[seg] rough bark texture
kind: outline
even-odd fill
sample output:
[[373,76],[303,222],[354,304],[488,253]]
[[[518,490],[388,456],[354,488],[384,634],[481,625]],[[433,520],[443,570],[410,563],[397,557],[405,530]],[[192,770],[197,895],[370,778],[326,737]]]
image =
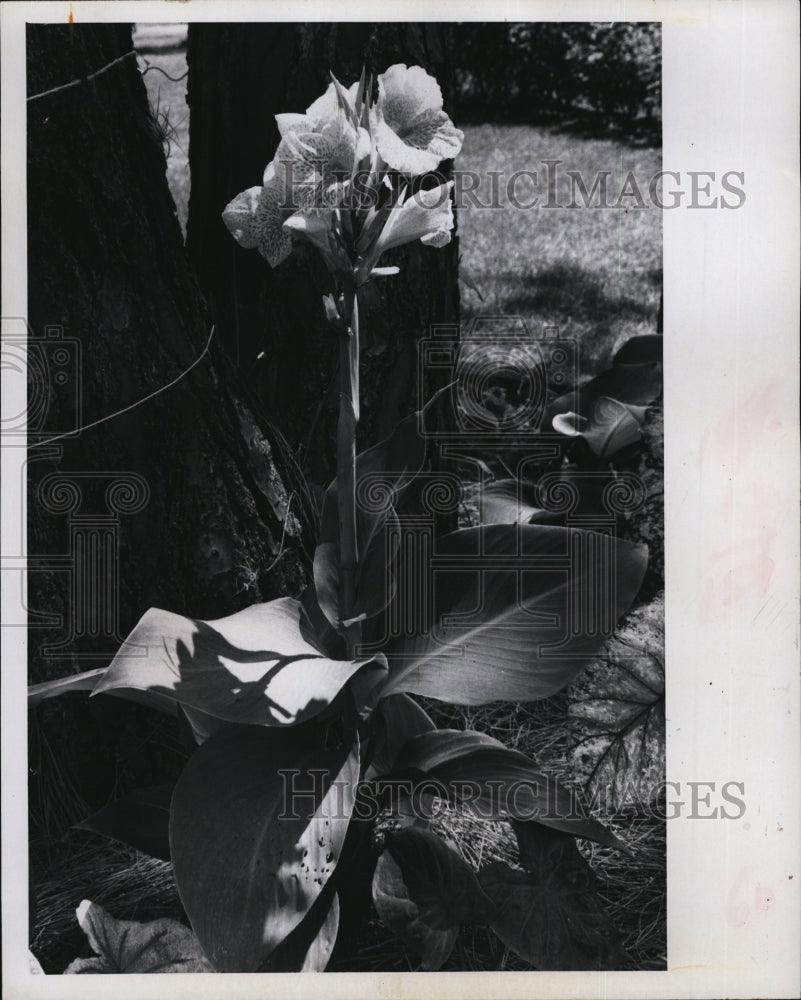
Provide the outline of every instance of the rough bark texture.
[[[287,436],[314,481],[323,482],[332,477],[337,399],[335,381],[337,344],[326,325],[321,303],[324,276],[313,252],[298,254],[272,271],[257,253],[238,248],[220,220],[223,207],[239,192],[260,183],[264,169],[273,156],[279,140],[274,114],[305,109],[329,85],[331,69],[345,85],[358,78],[362,65],[375,74],[398,62],[421,65],[438,78],[449,107],[449,29],[439,24],[345,24],[191,24],[189,31],[188,58],[192,177],[187,246],[227,348],[267,412]],[[432,324],[458,324],[457,240],[444,250],[413,246],[395,252],[401,275],[368,284],[362,307],[363,351],[361,445],[377,440],[418,403],[416,341],[429,334]],[[431,379],[422,395],[439,386]]]
[[[186,377],[169,386],[203,351],[211,327],[206,307],[188,263],[165,175],[165,160],[134,57],[127,57],[91,80],[28,102],[29,325],[37,342],[53,327],[57,335],[31,347],[29,403],[28,528],[30,636],[29,670],[32,682],[106,665],[140,616],[152,605],[200,618],[218,618],[256,601],[299,592],[304,580],[297,522],[285,516],[289,497],[274,463],[272,446],[236,381],[232,365],[218,340]],[[180,747],[151,721],[152,714],[117,700],[73,695],[43,705],[32,720],[32,829],[54,835],[79,818],[81,800],[96,808],[127,787],[164,782],[180,764]],[[129,26],[89,25],[28,27],[28,94],[33,96],[96,72],[132,49]],[[98,421],[98,425],[47,445],[47,438]],[[154,397],[109,420],[102,419],[155,393]]]
[[[55,325],[81,352],[71,373],[80,388],[80,414],[70,412],[71,397],[50,387],[44,431],[90,424],[153,393],[182,373],[203,350],[210,330],[209,317],[187,262],[165,177],[165,161],[134,58],[128,58],[92,81],[29,103],[29,320],[34,336]],[[31,451],[29,502],[31,554],[64,553],[69,517],[107,514],[102,495],[114,473],[135,473],[146,482],[150,496],[138,512],[120,515],[120,624],[124,634],[149,605],[201,617],[222,615],[255,600],[277,596],[298,586],[298,568],[290,553],[267,572],[279,553],[287,495],[274,466],[270,446],[234,381],[220,341],[184,379],[133,409],[71,438]],[[29,30],[29,94],[34,94],[99,69],[131,48],[130,30],[123,26],[32,26]],[[34,574],[30,580],[33,610],[62,611],[67,591],[62,574]],[[54,471],[76,479],[82,505],[68,513],[54,514],[41,480]],[[74,656],[93,651],[91,643]]]

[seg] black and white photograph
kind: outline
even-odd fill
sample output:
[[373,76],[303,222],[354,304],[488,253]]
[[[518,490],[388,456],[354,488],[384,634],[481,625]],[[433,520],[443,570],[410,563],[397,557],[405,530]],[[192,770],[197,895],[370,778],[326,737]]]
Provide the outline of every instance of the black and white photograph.
[[[291,996],[793,997],[799,980],[798,533],[798,314],[798,182],[797,88],[755,124],[743,95],[726,113],[685,99],[705,79],[724,80],[728,42],[699,55],[715,28],[706,4],[615,4],[553,3],[460,18],[444,5],[351,12],[328,6],[192,3],[3,4],[3,152],[3,639],[4,936],[14,922],[14,997],[95,996],[213,995],[202,980],[74,981],[63,976],[260,973]],[[738,39],[741,79],[798,80],[797,44],[772,67],[761,37],[789,35],[799,16],[790,3],[737,0],[719,24]],[[774,152],[732,140],[732,120],[789,141]],[[224,987],[234,996],[263,995],[252,976]],[[760,212],[783,221],[768,240]]]

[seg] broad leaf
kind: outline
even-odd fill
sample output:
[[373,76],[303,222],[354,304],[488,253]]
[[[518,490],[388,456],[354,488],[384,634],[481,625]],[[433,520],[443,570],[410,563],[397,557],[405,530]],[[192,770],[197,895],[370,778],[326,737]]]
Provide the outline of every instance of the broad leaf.
[[282,730],[247,726],[230,728],[209,738],[190,759],[175,788],[171,807],[170,844],[177,886],[186,911],[206,953],[218,971],[255,971],[306,916],[337,865],[352,811],[359,770],[358,746],[325,747],[317,727]]
[[663,360],[663,351],[664,339],[662,335],[639,335],[631,338],[622,345],[613,358],[613,366],[628,365],[661,364]]
[[305,918],[271,954],[266,962],[260,967],[259,972],[320,972],[325,970],[333,952],[339,928],[340,908],[338,895],[332,888],[334,879],[329,881]]
[[[357,539],[359,551],[359,569],[357,577],[353,621],[376,616],[388,605],[394,595],[394,578],[392,564],[399,545],[398,517],[390,505],[386,511],[357,510]],[[315,550],[313,565],[314,584],[320,607],[331,624],[339,624],[339,599],[340,557],[337,510],[329,505],[323,508],[321,538],[336,535],[336,540],[320,541]]]
[[145,613],[128,640],[146,649],[146,656],[129,656],[119,652],[92,695],[128,689],[153,692],[225,721],[273,726],[289,726],[302,722],[321,712],[356,673],[363,669],[382,672],[387,668],[382,656],[357,660],[332,660],[322,654],[302,636],[300,628],[300,605],[296,600],[285,598],[254,606],[217,621],[199,621],[154,608]]
[[398,636],[386,646],[391,671],[383,694],[409,692],[461,705],[479,705],[501,700],[530,701],[550,696],[571,682],[612,631],[615,621],[629,608],[641,585],[647,562],[647,548],[607,536],[570,528],[535,525],[496,525],[461,530],[439,539],[429,585],[418,590],[421,595],[433,590],[433,608],[417,608],[422,625],[411,634]]
[[496,862],[479,872],[480,884],[498,908],[491,926],[505,945],[536,968],[542,970],[594,970],[620,968],[624,958],[617,934],[599,898],[593,873],[578,851],[572,838],[534,824],[515,825],[520,845],[520,859],[528,871],[519,871],[502,862]]
[[665,749],[664,602],[658,599],[632,613],[586,670],[569,689],[569,730],[572,740],[571,763],[590,797],[603,799],[604,808],[617,809],[632,803],[647,802],[664,779]]
[[50,698],[73,691],[93,691],[105,672],[105,668],[98,668],[89,671],[28,686],[28,709],[33,708],[44,700]]
[[472,868],[437,836],[424,830],[410,828],[388,835],[385,849],[378,862],[373,881],[373,898],[379,917],[404,943],[411,952],[420,958],[421,968],[426,971],[438,970],[447,959],[455,942],[460,924],[485,923],[494,915],[494,907],[483,891]]
[[115,919],[97,904],[84,900],[76,911],[79,923],[97,957],[75,960],[65,969],[65,974],[209,973],[215,971],[206,957],[194,933],[188,928],[174,920],[164,918],[145,923]]
[[375,743],[376,747],[372,761],[365,774],[365,779],[370,780],[391,770],[399,753],[405,744],[416,735],[435,730],[436,726],[425,711],[406,694],[398,694],[382,699],[373,717],[376,728]]
[[624,848],[617,838],[599,822],[587,814],[578,797],[555,777],[544,772],[522,752],[508,748],[501,742],[485,734],[472,731],[438,730],[411,738],[397,758],[393,774],[402,779],[415,775],[430,778],[429,789],[441,789],[442,797],[467,807],[478,816],[485,819],[514,819],[522,821],[535,821],[539,824],[616,848]]
[[546,423],[549,427],[555,414],[573,412],[589,418],[597,398],[605,396],[626,404],[642,406],[655,402],[662,390],[662,348],[663,338],[659,336],[643,336],[632,338],[620,348],[613,360],[613,366],[574,391],[562,395],[550,403],[546,412]]
[[338,660],[347,659],[345,641],[341,633],[336,630],[322,611],[317,597],[315,585],[311,584],[305,588],[300,597],[301,609],[300,626],[303,637],[310,643],[332,659]]
[[572,521],[585,518],[591,522],[615,520],[619,522],[640,507],[643,501],[643,482],[639,477],[629,472],[616,470],[609,465],[599,468],[599,464],[593,460],[589,463],[567,462],[556,471],[541,478],[537,486],[544,503],[554,508],[553,514]]
[[591,409],[596,399],[600,397],[612,398],[626,404],[638,406],[648,405],[656,400],[662,392],[662,367],[659,363],[618,365],[600,374],[586,386],[579,390],[579,412],[586,415]]
[[196,744],[200,745],[213,734],[230,724],[216,717],[186,705],[180,705],[181,711],[186,719]]
[[162,785],[138,790],[108,805],[79,824],[77,828],[102,835],[129,845],[142,852],[166,861],[170,860],[168,831],[170,802],[173,789],[171,785]]
[[645,417],[645,408],[621,403],[613,399],[601,396],[596,399],[589,418],[573,413],[557,414],[552,421],[554,430],[568,437],[581,438],[600,461],[607,462],[624,449],[642,440],[642,427]]
[[583,386],[552,401],[546,411],[546,422],[550,422],[556,414],[574,412],[584,416],[589,416],[597,399],[601,397],[611,398],[630,405],[645,406],[654,402],[660,395],[662,388],[662,369],[660,364],[618,365],[617,366],[602,373]]
[[333,952],[339,928],[340,909],[338,896],[334,894],[331,904],[325,919],[308,949],[299,971],[304,972],[320,972],[325,970]]
[[499,524],[553,523],[561,516],[538,507],[536,501],[536,490],[534,486],[510,478],[486,484],[479,484],[478,492],[479,500],[479,523],[483,525]]
[[[388,438],[356,457],[357,537],[359,559],[354,618],[374,616],[384,609],[394,595],[392,562],[397,551],[399,539],[394,504],[424,465],[427,451],[426,418],[445,390],[440,390],[423,409],[401,420]],[[327,489],[323,501],[319,540],[314,559],[314,581],[320,608],[332,626],[339,626],[338,593],[340,566],[337,484],[335,480]]]
[[[79,691],[97,693],[96,689],[107,670],[105,667],[29,686],[28,691],[28,708],[32,709],[44,700],[67,693]],[[178,715],[174,701],[155,692],[149,692],[123,689],[105,692],[116,697],[146,706],[170,715]]]

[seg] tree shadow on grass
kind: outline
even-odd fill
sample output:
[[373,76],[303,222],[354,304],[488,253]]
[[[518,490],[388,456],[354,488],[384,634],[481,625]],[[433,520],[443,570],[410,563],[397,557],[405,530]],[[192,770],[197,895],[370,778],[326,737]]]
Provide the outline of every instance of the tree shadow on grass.
[[579,336],[581,340],[580,370],[586,375],[596,374],[609,364],[624,324],[637,327],[629,333],[661,333],[661,303],[662,269],[653,269],[642,273],[641,278],[654,289],[649,302],[643,293],[636,297],[618,292],[614,282],[606,281],[602,275],[569,261],[559,261],[537,274],[498,276],[511,279],[514,283],[507,296],[501,296],[498,304],[500,313],[512,316],[519,315],[531,321],[533,329],[550,324],[560,329],[562,335]]
[[[503,312],[525,314],[537,313],[582,322],[602,323],[611,320],[656,320],[657,308],[639,299],[617,294],[605,284],[600,276],[574,263],[560,262],[534,275],[527,275],[520,278],[518,291],[503,301]],[[661,284],[661,272],[658,279],[649,274],[651,278]]]

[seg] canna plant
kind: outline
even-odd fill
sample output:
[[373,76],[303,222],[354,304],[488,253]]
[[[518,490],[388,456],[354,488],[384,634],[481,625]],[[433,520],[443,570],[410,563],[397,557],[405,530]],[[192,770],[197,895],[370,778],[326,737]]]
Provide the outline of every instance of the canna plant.
[[[462,706],[546,698],[568,685],[606,638],[576,613],[600,596],[613,624],[636,598],[648,560],[645,547],[557,524],[521,524],[506,504],[487,505],[484,523],[437,538],[436,552],[447,568],[417,583],[418,627],[392,628],[411,578],[399,507],[428,461],[428,406],[402,421],[388,439],[356,456],[356,431],[359,420],[359,296],[364,285],[398,272],[381,263],[385,251],[417,240],[437,248],[452,239],[451,185],[430,173],[461,150],[463,135],[444,113],[439,85],[422,68],[395,64],[373,82],[365,77],[347,89],[335,80],[305,114],[278,115],[281,142],[259,185],[236,196],[222,216],[239,246],[255,249],[275,268],[303,241],[320,252],[331,280],[322,304],[340,348],[336,477],[322,497],[312,582],[299,599],[284,597],[214,621],[195,620],[154,608],[146,612],[108,668],[30,688],[30,705],[68,689],[133,698],[187,719],[197,745],[174,788],[144,789],[92,816],[84,826],[172,860],[179,895],[203,954],[217,972],[325,970],[342,926],[351,921],[347,938],[371,904],[423,969],[438,969],[448,960],[461,924],[489,924],[506,944],[539,968],[593,968],[619,962],[621,954],[574,839],[583,838],[624,850],[610,830],[586,813],[566,787],[522,753],[479,731],[439,730],[414,695]],[[477,874],[435,831],[431,812],[437,800],[460,805],[480,818],[509,820],[520,842],[519,867],[495,865]],[[364,502],[362,485],[381,483],[380,502]],[[512,573],[508,567],[525,558],[526,573]]]

